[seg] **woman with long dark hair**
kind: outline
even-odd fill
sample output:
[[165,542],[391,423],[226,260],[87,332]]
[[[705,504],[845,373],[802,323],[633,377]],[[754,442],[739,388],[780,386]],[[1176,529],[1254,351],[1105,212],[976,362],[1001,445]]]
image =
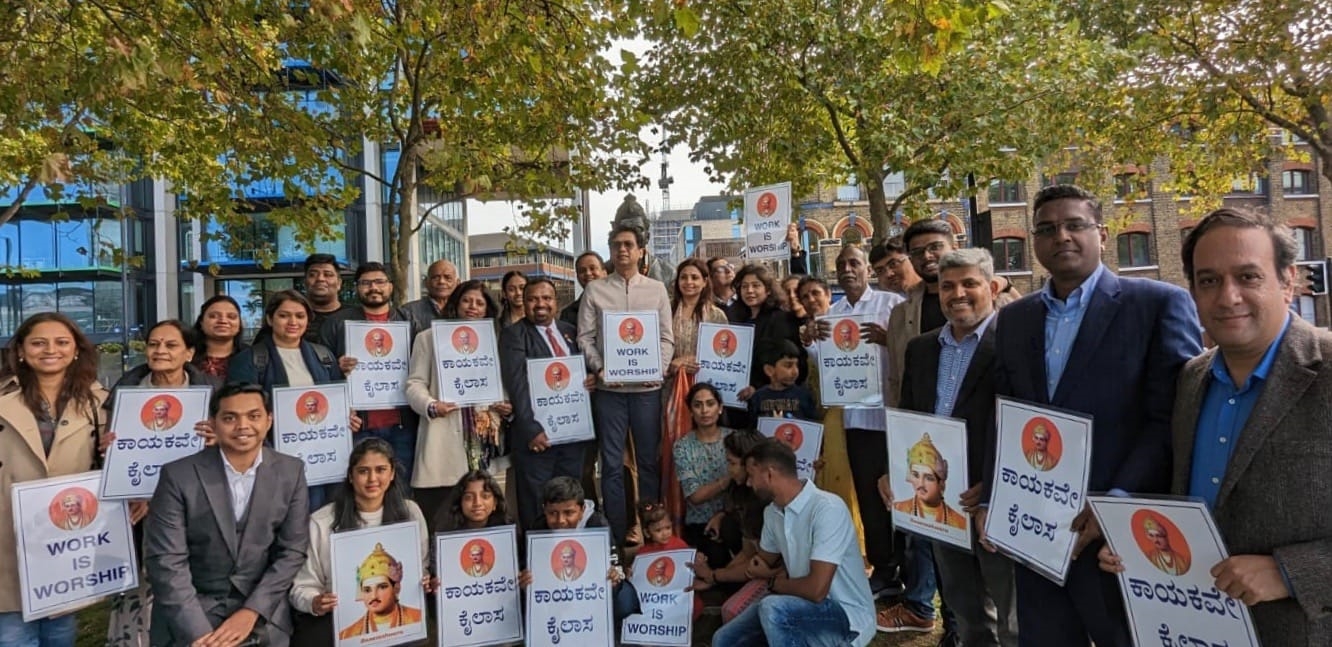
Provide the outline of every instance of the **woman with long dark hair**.
[[[0,367],[0,459],[2,463],[0,497],[0,543],[0,587],[0,644],[45,647],[69,647],[75,643],[76,623],[74,613],[26,622],[22,616],[16,539],[10,485],[94,470],[98,461],[99,441],[107,419],[100,408],[110,393],[97,381],[98,350],[69,317],[53,312],[33,314],[20,325],[3,350],[3,363]],[[137,523],[146,512],[146,506],[139,502],[131,507],[132,521]]]
[[419,525],[421,542],[420,553],[424,571],[428,573],[430,536],[421,509],[407,497],[407,487],[397,479],[398,465],[391,443],[379,438],[371,437],[359,443],[352,451],[346,478],[332,502],[316,510],[310,517],[310,541],[305,564],[294,579],[288,598],[297,615],[291,645],[333,644],[333,628],[330,613],[337,604],[337,596],[332,593],[331,537],[334,533],[410,521]]
[[230,358],[246,347],[243,341],[244,327],[239,303],[230,295],[220,294],[212,297],[204,302],[193,326],[194,340],[194,355],[190,363],[204,373],[219,378],[224,384],[227,380],[227,369]]
[[709,524],[718,520],[724,513],[725,495],[732,481],[728,474],[724,441],[732,433],[731,429],[721,426],[720,421],[723,407],[720,392],[708,382],[694,384],[685,397],[691,413],[691,430],[673,446],[674,464],[687,506],[685,511],[682,538],[708,558],[710,563],[719,565],[729,562],[730,552],[717,533],[715,522],[713,531],[709,532]]
[[[451,487],[467,472],[478,469],[499,475],[508,467],[501,430],[503,418],[513,412],[508,402],[489,405],[463,406],[437,399],[439,390],[433,330],[426,330],[417,334],[413,343],[406,392],[409,404],[420,417],[415,460],[411,484],[428,520],[433,524],[449,499]],[[493,325],[499,308],[481,281],[471,280],[456,287],[445,304],[444,312],[447,319],[475,321],[477,325]]]
[[[749,386],[740,391],[739,397],[742,401],[746,400],[760,387],[768,383],[762,360],[777,341],[784,339],[790,340],[799,351],[799,372],[797,383],[805,384],[807,369],[806,353],[799,337],[799,322],[792,313],[783,309],[784,295],[767,268],[757,264],[747,264],[737,272],[734,283],[738,298],[728,311],[728,318],[733,323],[742,323],[754,326],[754,342],[751,354],[751,366]],[[736,428],[751,428],[754,422],[746,411],[734,410],[727,412],[727,421]]]
[[512,269],[503,276],[501,284],[501,295],[503,305],[499,319],[500,327],[504,328],[524,318],[525,314],[525,308],[523,300],[523,294],[528,280],[522,272]]
[[481,470],[472,470],[463,476],[451,489],[451,494],[448,505],[440,511],[440,518],[436,520],[436,527],[441,531],[449,531],[469,529],[478,529],[509,524],[504,494],[495,477],[489,473]]

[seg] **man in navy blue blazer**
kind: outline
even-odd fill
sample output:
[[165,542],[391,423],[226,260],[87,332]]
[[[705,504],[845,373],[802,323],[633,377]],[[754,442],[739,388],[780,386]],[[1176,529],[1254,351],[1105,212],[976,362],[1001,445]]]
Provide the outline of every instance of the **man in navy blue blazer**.
[[[1201,329],[1194,303],[1184,289],[1159,281],[1117,277],[1101,264],[1101,252],[1107,236],[1098,199],[1077,186],[1057,185],[1042,190],[1034,200],[1032,237],[1036,257],[1051,276],[1044,288],[1001,309],[996,324],[996,394],[1077,412],[1093,418],[1089,488],[1091,492],[1130,493],[1169,493],[1170,484],[1171,438],[1170,425],[1177,377],[1184,363],[1201,352]],[[1065,584],[1061,587],[1019,564],[1015,571],[1021,646],[1072,646],[1128,647],[1132,644],[1116,579],[1098,570],[1095,558],[1101,535],[1088,509],[1072,523],[1079,535]],[[993,435],[987,453],[985,484],[993,483],[994,453]]]

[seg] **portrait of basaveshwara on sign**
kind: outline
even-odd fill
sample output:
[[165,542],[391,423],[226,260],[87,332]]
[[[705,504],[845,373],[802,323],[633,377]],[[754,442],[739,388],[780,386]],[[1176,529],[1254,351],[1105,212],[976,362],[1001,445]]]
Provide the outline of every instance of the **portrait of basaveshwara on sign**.
[[49,516],[53,525],[62,530],[73,531],[82,529],[90,525],[95,520],[98,510],[97,498],[88,490],[81,487],[71,487],[60,491],[53,498],[48,508]]
[[393,346],[393,339],[389,332],[381,328],[374,328],[365,335],[364,342],[367,353],[372,356],[378,358],[382,358],[387,356],[392,352]]
[[587,565],[587,556],[583,547],[579,542],[572,540],[567,540],[558,544],[551,557],[551,565],[552,571],[556,578],[563,582],[576,582],[582,575]]
[[[364,605],[364,613],[339,630],[339,640],[371,635],[393,629],[422,623],[422,608],[410,606],[402,600],[403,585],[405,576],[403,562],[385,550],[384,545],[376,543],[374,548],[357,567],[356,574],[357,590],[356,601]],[[420,560],[418,555],[411,554],[403,557]]]
[[545,372],[545,380],[547,387],[554,391],[562,391],[569,385],[570,373],[568,366],[561,362],[554,362],[548,366]]
[[464,355],[470,355],[477,351],[478,343],[478,336],[475,330],[467,326],[460,326],[453,332],[452,339],[452,345],[457,352]]
[[619,337],[626,343],[632,345],[637,344],[642,340],[644,328],[643,324],[636,318],[630,317],[622,321],[619,328]]
[[183,405],[176,397],[169,395],[162,395],[149,399],[143,406],[140,413],[140,419],[147,431],[164,432],[173,429],[181,420],[183,413]]
[[1055,424],[1047,418],[1035,417],[1028,422],[1024,427],[1022,435],[1022,446],[1024,455],[1029,465],[1033,468],[1040,471],[1047,471],[1056,467],[1062,455],[1062,439]]
[[460,551],[459,562],[464,573],[470,577],[479,578],[488,575],[494,566],[496,556],[494,547],[485,539],[478,538],[467,542]]
[[774,433],[773,438],[794,451],[798,452],[804,442],[803,433],[798,425],[790,423],[779,424]]
[[1191,565],[1191,551],[1186,539],[1177,526],[1166,517],[1153,511],[1144,509],[1135,512],[1131,520],[1133,536],[1136,544],[1151,565],[1167,575],[1180,576],[1187,574]]
[[717,355],[724,358],[728,358],[732,356],[737,348],[738,342],[736,336],[732,331],[723,329],[717,332],[713,341],[713,348]]
[[329,405],[325,396],[318,392],[313,391],[302,394],[296,401],[296,415],[299,421],[304,425],[310,426],[317,425],[323,422],[329,412]]
[[853,350],[858,346],[860,334],[859,325],[853,320],[843,319],[834,326],[833,333],[833,340],[837,347],[844,351],[849,351]]

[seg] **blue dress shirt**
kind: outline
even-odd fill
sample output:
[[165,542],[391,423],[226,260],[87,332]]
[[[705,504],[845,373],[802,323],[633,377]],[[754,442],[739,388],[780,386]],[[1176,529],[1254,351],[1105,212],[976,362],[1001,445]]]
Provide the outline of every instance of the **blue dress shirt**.
[[1045,356],[1048,398],[1053,400],[1059,381],[1065,368],[1073,345],[1090,302],[1093,297],[1097,283],[1106,270],[1104,264],[1098,264],[1097,269],[1077,288],[1072,291],[1065,300],[1058,299],[1054,294],[1052,281],[1048,282],[1039,294],[1047,309],[1044,334],[1045,344]]
[[941,346],[936,384],[936,396],[935,415],[951,416],[961,385],[981,338],[996,315],[992,312],[975,330],[968,334],[960,341],[954,340],[951,323],[940,330],[939,339]]
[[1230,457],[1240,434],[1261,394],[1283,338],[1290,325],[1289,313],[1282,329],[1266,351],[1259,364],[1245,382],[1237,388],[1227,370],[1220,351],[1215,355],[1210,367],[1212,378],[1207,387],[1196,425],[1188,495],[1202,498],[1210,509],[1214,508]]

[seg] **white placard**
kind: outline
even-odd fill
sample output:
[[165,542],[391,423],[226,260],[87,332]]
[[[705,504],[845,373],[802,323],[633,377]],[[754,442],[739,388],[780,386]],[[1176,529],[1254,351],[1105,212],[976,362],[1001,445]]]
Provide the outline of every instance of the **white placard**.
[[665,551],[642,554],[636,557],[631,581],[638,595],[640,613],[628,616],[622,622],[621,642],[627,644],[687,647],[691,645],[694,593],[685,591],[693,582],[693,571],[688,564],[694,563],[696,551],[691,549]]
[[100,472],[87,472],[81,474],[12,484],[11,491],[16,538],[22,617],[27,622],[58,615],[85,607],[107,596],[135,589],[138,585],[138,570],[128,508],[123,501],[99,501],[95,494],[99,490]]
[[1064,583],[1077,535],[1071,529],[1071,522],[1084,508],[1090,465],[1092,420],[1088,417],[1000,397],[996,399],[997,435],[996,463],[984,536],[1006,554],[1060,585]]
[[497,334],[492,320],[461,320],[433,321],[432,328],[437,376],[440,393],[435,394],[443,401],[461,405],[498,403],[504,400],[498,357]]
[[590,394],[583,384],[587,378],[582,356],[574,355],[555,358],[527,359],[527,375],[532,412],[535,420],[545,432],[549,443],[555,445],[595,439],[595,432],[591,415]]
[[796,456],[798,478],[812,480],[815,476],[814,462],[820,457],[823,431],[823,424],[791,418],[780,418],[764,416],[757,418],[757,431],[765,437],[774,438],[794,451]]
[[345,479],[353,443],[349,422],[350,414],[346,383],[303,387],[282,387],[273,389],[273,403],[275,415],[274,448],[278,451],[304,460],[308,486],[339,482]]
[[1135,644],[1140,647],[1168,644],[1248,646],[1257,647],[1259,642],[1248,607],[1215,587],[1215,580],[1210,573],[1211,568],[1228,557],[1228,552],[1211,515],[1202,501],[1143,499],[1097,496],[1087,498],[1110,549],[1120,557],[1124,570],[1118,577]]
[[103,465],[100,498],[105,500],[144,499],[152,498],[162,465],[193,454],[205,447],[204,438],[194,431],[194,423],[206,418],[212,389],[204,386],[177,389],[142,388],[122,387],[117,389],[110,430],[115,434],[115,439],[108,448]]
[[786,240],[786,229],[791,220],[792,186],[790,182],[750,188],[744,193],[744,218],[746,243],[745,256],[746,261],[765,259],[788,259],[790,255],[789,244]]
[[882,348],[862,336],[862,326],[875,321],[870,315],[862,314],[819,316],[818,321],[827,321],[830,328],[830,338],[818,341],[818,355],[821,401],[824,406],[879,407],[883,406],[882,377],[880,359]]
[[580,530],[535,532],[527,532],[528,550],[528,568],[532,575],[532,582],[527,589],[526,644],[530,647],[554,647],[573,644],[582,647],[600,646],[612,647],[614,634],[612,606],[613,588],[607,577],[610,567],[610,536],[606,528]]
[[522,596],[518,583],[519,574],[516,526],[509,526],[437,534],[435,540],[436,574],[442,584],[436,595],[439,624],[438,647],[478,647],[522,642],[523,636]]
[[359,322],[347,321],[345,325],[344,347],[347,355],[357,360],[356,368],[345,378],[348,384],[351,408],[358,410],[385,410],[407,405],[406,386],[409,371],[411,343],[411,324],[407,322]]
[[744,409],[748,405],[737,397],[739,392],[749,385],[753,345],[754,327],[746,325],[721,324],[704,322],[699,324],[696,359],[700,367],[695,377],[696,382],[707,382],[719,391],[724,406]]
[[915,533],[968,551],[972,551],[971,516],[961,510],[960,493],[969,488],[966,421],[889,408],[886,414],[888,469],[888,479],[894,498],[891,514],[895,529]]
[[605,312],[602,326],[603,356],[603,370],[601,380],[608,384],[660,383],[663,379],[660,334],[657,313],[650,311],[639,312]]
[[[427,636],[420,529],[415,520],[387,525],[334,533],[330,537],[332,589],[338,600],[333,612],[335,643],[338,647],[359,647],[364,645],[389,646],[422,640]],[[376,620],[385,616],[389,619],[377,624]]]

